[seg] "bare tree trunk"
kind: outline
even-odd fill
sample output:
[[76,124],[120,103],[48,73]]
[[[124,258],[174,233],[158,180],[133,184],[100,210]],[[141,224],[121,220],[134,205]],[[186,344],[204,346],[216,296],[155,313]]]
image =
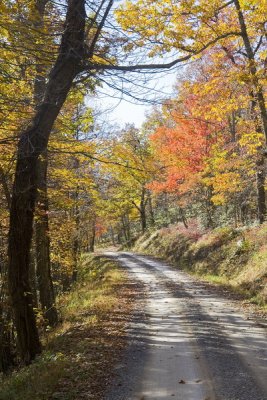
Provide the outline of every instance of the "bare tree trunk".
[[[75,224],[75,236],[73,242],[73,260],[74,266],[73,264],[72,282],[74,282],[77,280],[78,268],[78,261],[80,250],[80,211],[78,202],[79,198],[79,188],[78,185],[74,194],[75,198],[74,212]],[[74,159],[74,168],[78,168],[79,164],[79,163],[78,159]]]
[[110,230],[112,242],[112,245],[115,246],[116,245],[114,231],[112,226],[110,226]]
[[140,204],[139,208],[138,208],[140,213],[141,227],[142,233],[144,233],[146,229],[147,225],[146,216],[146,206],[145,193],[145,189],[143,188],[142,190]]
[[41,351],[41,347],[32,304],[32,296],[29,278],[30,249],[33,230],[33,223],[34,209],[37,193],[37,169],[38,157],[46,151],[49,138],[53,125],[72,85],[73,81],[79,70],[79,66],[84,53],[85,9],[85,0],[69,0],[64,31],[58,57],[50,74],[44,98],[37,111],[29,128],[22,133],[18,145],[16,169],[12,194],[8,251],[9,260],[8,273],[9,290],[12,304],[19,348],[22,359],[25,363],[29,363]]
[[[253,87],[252,94],[252,103],[257,103],[260,112],[260,116],[261,126],[257,122],[258,117],[254,115],[254,119],[257,125],[256,129],[264,133],[265,139],[265,146],[267,143],[267,112],[264,95],[263,88],[258,79],[257,70],[254,52],[249,38],[246,24],[243,12],[241,8],[239,0],[233,0],[237,11],[241,32],[242,37],[246,51],[248,59],[249,65],[249,70],[251,77],[251,82]],[[265,172],[266,154],[262,150],[264,149],[259,149],[260,154],[259,156],[259,160],[257,164],[258,169],[257,174],[258,205],[258,212],[259,222],[263,223],[266,217],[266,206],[265,183]],[[256,114],[255,108],[256,104],[253,104],[253,113]]]
[[55,300],[53,285],[51,274],[50,249],[49,227],[48,212],[47,181],[47,161],[48,163],[46,152],[44,158],[42,156],[38,158],[37,167],[37,182],[38,186],[37,199],[37,216],[35,224],[36,254],[36,272],[41,306],[44,313],[44,316],[47,320],[50,326],[54,326],[58,320],[57,312],[54,304]]
[[152,193],[148,192],[148,208],[149,212],[150,220],[151,225],[154,226],[155,224],[155,220],[153,206],[152,201],[151,194]]
[[8,210],[9,208],[10,210],[11,200],[11,199],[9,187],[5,173],[1,166],[0,167],[0,182],[2,185],[4,192],[6,200]]
[[126,226],[128,239],[130,242],[131,238],[131,228],[130,224],[129,213],[127,212],[125,216],[125,217]]
[[91,234],[90,239],[89,246],[89,250],[90,252],[94,252],[95,243],[96,233],[96,227],[95,220],[94,218],[93,222]]
[[[266,175],[265,170],[266,161],[264,155],[262,154],[262,150],[261,146],[258,150],[258,158],[256,164],[257,172],[256,170],[257,193],[258,219],[261,225],[265,221],[266,215],[266,202],[265,183],[265,179]],[[262,133],[262,127],[259,120],[257,113],[256,107],[256,103],[253,92],[252,90],[250,94],[251,100],[251,117],[254,121],[256,132]]]
[[6,373],[14,363],[14,355],[12,351],[12,320],[10,306],[8,302],[6,279],[6,268],[3,266],[1,266],[1,273],[0,277],[1,281],[0,298],[0,372]]
[[260,157],[260,158],[257,163],[257,175],[256,173],[257,181],[257,189],[258,209],[258,218],[261,225],[265,220],[266,216],[266,204],[265,183],[265,161],[264,157]]
[[122,224],[122,226],[125,239],[125,242],[128,242],[130,239],[130,237],[129,225],[128,221],[126,213],[124,216],[123,214],[121,218]]
[[188,226],[186,216],[184,211],[182,207],[179,207],[180,215],[185,228],[188,229]]
[[145,233],[147,225],[146,222],[146,215],[145,206],[142,204],[141,203],[140,211],[141,227],[142,233]]
[[[37,188],[36,211],[37,217],[35,225],[36,267],[38,289],[39,291],[41,307],[48,322],[50,326],[56,325],[58,318],[55,306],[55,298],[51,273],[50,250],[49,225],[48,208],[47,180],[48,158],[48,154],[46,150],[38,157],[37,164]],[[41,64],[37,62],[36,69],[36,75],[34,85],[34,98],[37,111],[39,104],[41,104],[45,91],[45,67]],[[35,8],[37,17],[34,24],[36,29],[41,29],[44,24],[45,7],[48,1],[49,0],[36,0]],[[43,46],[39,49],[40,53],[43,49]]]
[[263,132],[264,132],[266,144],[267,142],[267,112],[262,85],[260,84],[257,73],[257,69],[255,59],[254,52],[248,35],[247,28],[243,12],[242,11],[239,0],[234,0],[234,2],[237,12],[240,26],[241,30],[241,34],[244,44],[249,62],[249,70],[251,75],[251,79],[253,86],[253,88],[260,112],[261,119]]

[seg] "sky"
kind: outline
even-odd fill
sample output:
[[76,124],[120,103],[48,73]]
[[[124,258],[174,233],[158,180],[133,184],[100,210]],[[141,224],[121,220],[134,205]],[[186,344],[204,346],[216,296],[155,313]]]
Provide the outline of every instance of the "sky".
[[[145,120],[145,116],[152,108],[152,104],[142,101],[142,97],[140,97],[140,101],[136,102],[127,96],[103,86],[98,95],[94,100],[94,106],[96,110],[97,119],[101,122],[109,123],[113,125],[120,125],[120,127],[124,127],[126,123],[132,123],[139,129]],[[165,72],[158,74],[153,77],[145,84],[147,95],[151,96],[152,102],[154,98],[155,101],[172,96],[174,89],[174,85],[176,81],[177,71]],[[146,94],[144,94],[143,98],[146,99]]]

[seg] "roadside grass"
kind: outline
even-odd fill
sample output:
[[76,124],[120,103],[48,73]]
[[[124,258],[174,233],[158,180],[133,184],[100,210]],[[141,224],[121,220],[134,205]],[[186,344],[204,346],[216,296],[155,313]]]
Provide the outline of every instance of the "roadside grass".
[[124,324],[123,312],[128,312],[127,305],[123,300],[123,290],[125,278],[115,262],[102,256],[94,256],[84,255],[82,259],[78,281],[69,292],[61,296],[58,300],[58,307],[61,313],[62,323],[55,329],[43,335],[44,353],[34,361],[29,367],[25,367],[14,372],[10,376],[1,378],[0,400],[37,400],[60,399],[64,400],[93,399],[99,399],[111,372],[111,366],[121,349]]
[[168,228],[163,228],[153,233],[149,236],[139,238],[134,247],[134,251],[166,259],[174,265],[209,282],[225,287],[249,300],[251,302],[261,307],[263,311],[267,311],[267,223],[260,226],[248,227],[240,229],[236,229],[229,227],[223,227],[208,231],[204,231],[194,223],[190,224],[187,231],[182,224],[174,225]]

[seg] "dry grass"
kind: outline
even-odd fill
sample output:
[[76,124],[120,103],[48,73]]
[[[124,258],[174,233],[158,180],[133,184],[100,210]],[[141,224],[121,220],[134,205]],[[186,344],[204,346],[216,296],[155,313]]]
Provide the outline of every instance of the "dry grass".
[[212,231],[204,232],[194,226],[189,226],[188,232],[180,225],[162,229],[144,238],[140,238],[136,244],[134,250],[141,253],[149,254],[166,259],[175,265],[214,283],[229,287],[233,291],[243,294],[247,298],[264,308],[267,302],[267,223],[260,226],[250,228],[236,229],[229,227],[218,228]]
[[63,323],[44,337],[45,351],[31,366],[21,369],[17,372],[13,372],[11,376],[3,378],[0,393],[0,400],[35,400],[62,399],[66,400],[99,399],[109,379],[112,364],[120,352],[123,345],[124,326],[126,318],[124,314],[131,311],[132,298],[130,302],[125,293],[125,277],[118,269],[116,263],[100,256],[90,257],[85,255],[82,262],[79,281],[69,293],[62,295],[58,302],[62,317]]

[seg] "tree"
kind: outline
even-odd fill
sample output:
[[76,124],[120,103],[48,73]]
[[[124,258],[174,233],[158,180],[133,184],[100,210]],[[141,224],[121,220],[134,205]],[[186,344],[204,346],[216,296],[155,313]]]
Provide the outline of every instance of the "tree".
[[[264,43],[266,39],[264,8],[264,1],[257,0],[250,4],[237,0],[232,0],[223,2],[215,0],[208,3],[204,1],[176,2],[138,0],[134,2],[128,1],[117,12],[118,19],[126,31],[134,34],[136,41],[128,45],[131,50],[139,46],[150,45],[150,56],[157,54],[162,56],[174,50],[178,51],[184,59],[190,59],[203,54],[207,50],[220,45],[235,63],[235,54],[245,54],[245,73],[247,82],[251,89],[251,101],[255,103],[255,112],[258,117],[254,117],[258,132],[262,132],[265,137],[265,146],[259,146],[258,169],[257,175],[258,185],[258,199],[259,219],[261,223],[264,221],[266,212],[264,183],[265,179],[265,149],[267,141],[267,114],[263,88],[265,55],[264,50]],[[142,29],[142,24],[147,24],[147,30]],[[235,49],[233,54],[229,48]],[[245,21],[249,21],[249,27]],[[152,19],[147,17],[153,15]]]
[[[55,307],[55,297],[51,273],[50,247],[49,226],[48,213],[49,209],[48,204],[47,184],[48,162],[48,153],[46,149],[37,159],[37,183],[36,212],[37,218],[35,218],[35,235],[36,273],[38,286],[41,306],[44,313],[44,317],[48,322],[50,326],[56,325],[58,321],[57,311]],[[45,28],[45,10],[48,0],[36,0],[33,8],[32,23],[34,28],[39,34],[37,49],[39,54],[49,46],[44,41],[43,33]],[[35,60],[36,68],[36,74],[34,84],[34,99],[36,111],[41,102],[45,92],[45,83],[47,67],[46,65],[38,63],[38,59]]]
[[[26,363],[30,362],[41,350],[32,304],[32,296],[29,278],[30,249],[33,230],[33,221],[38,192],[38,178],[39,162],[45,157],[51,132],[55,122],[74,83],[91,85],[91,78],[100,76],[104,79],[112,73],[118,74],[125,79],[125,72],[138,72],[145,70],[170,68],[182,62],[196,57],[212,46],[233,37],[238,42],[246,37],[242,26],[240,12],[233,14],[233,0],[222,4],[216,0],[208,5],[204,1],[171,3],[159,2],[146,2],[142,0],[132,3],[128,1],[128,12],[118,11],[118,18],[126,32],[130,33],[125,40],[125,32],[118,34],[114,27],[113,20],[107,23],[109,15],[113,15],[114,1],[85,2],[85,0],[69,0],[65,3],[57,5],[57,17],[61,28],[62,19],[59,15],[59,11],[66,11],[64,29],[58,32],[61,38],[53,41],[53,51],[57,50],[58,56],[53,60],[51,73],[45,72],[46,84],[36,110],[28,105],[33,92],[31,85],[23,85],[23,93],[27,94],[23,104],[29,107],[29,112],[24,121],[31,121],[26,129],[20,129],[15,173],[10,208],[9,243],[8,248],[9,260],[8,277],[10,294],[14,311],[18,341],[22,358]],[[151,56],[174,50],[179,50],[179,57],[167,63],[134,64],[132,60],[134,40],[139,47],[149,43],[150,47],[146,49],[146,55]],[[8,20],[6,29],[1,27],[1,33],[5,36],[4,45],[8,50],[4,55],[4,72],[8,77],[13,68],[6,55],[12,52],[9,44],[11,40],[19,48],[19,33],[27,31],[21,22],[19,30],[18,25]],[[23,76],[32,71],[37,59],[29,66],[24,64],[20,56],[16,54],[18,58],[16,73]],[[10,6],[19,16],[18,20],[25,20],[25,8],[15,1],[3,6],[5,13]],[[257,22],[253,26],[256,40],[262,32],[262,21],[257,17]],[[139,208],[144,211],[145,196],[146,188],[142,187],[142,193]],[[126,62],[125,53],[121,53],[122,47],[132,53]],[[25,42],[25,48],[27,52],[32,38],[30,34]],[[255,95],[257,91],[255,76],[251,81]],[[45,163],[43,173],[39,175],[39,182],[43,181],[40,175],[45,179]],[[256,95],[257,112],[260,108],[258,95]],[[155,18],[146,18],[152,10]],[[144,38],[144,25],[149,27]],[[36,53],[40,61],[38,45]],[[143,229],[146,227],[143,213]],[[253,10],[249,9],[248,15],[253,14]],[[255,64],[259,59],[254,56]],[[46,4],[40,0],[37,4]],[[256,74],[250,69],[250,75]],[[1,81],[1,90],[5,90]],[[8,117],[10,121],[9,129],[13,121]]]
[[102,170],[106,171],[110,185],[110,191],[104,196],[108,197],[108,202],[115,203],[118,211],[120,210],[122,227],[126,241],[130,240],[129,219],[129,214],[134,218],[135,213],[132,212],[133,207],[139,215],[141,230],[144,233],[147,227],[147,208],[150,200],[150,192],[147,186],[156,172],[156,166],[148,142],[146,134],[140,132],[133,126],[129,125],[122,131],[120,136],[110,141],[110,145],[106,157],[109,163],[102,166]]
[[38,109],[30,127],[22,133],[18,145],[16,169],[12,193],[10,216],[9,246],[8,250],[9,260],[8,278],[10,295],[15,316],[15,321],[21,355],[25,363],[29,363],[41,350],[39,338],[32,306],[32,295],[29,283],[29,263],[35,201],[37,193],[37,176],[36,172],[38,156],[45,152],[52,127],[79,70],[79,66],[84,54],[85,16],[85,2],[81,0],[71,0],[68,4],[65,26],[65,30],[63,34],[58,56],[50,75],[43,100]]

